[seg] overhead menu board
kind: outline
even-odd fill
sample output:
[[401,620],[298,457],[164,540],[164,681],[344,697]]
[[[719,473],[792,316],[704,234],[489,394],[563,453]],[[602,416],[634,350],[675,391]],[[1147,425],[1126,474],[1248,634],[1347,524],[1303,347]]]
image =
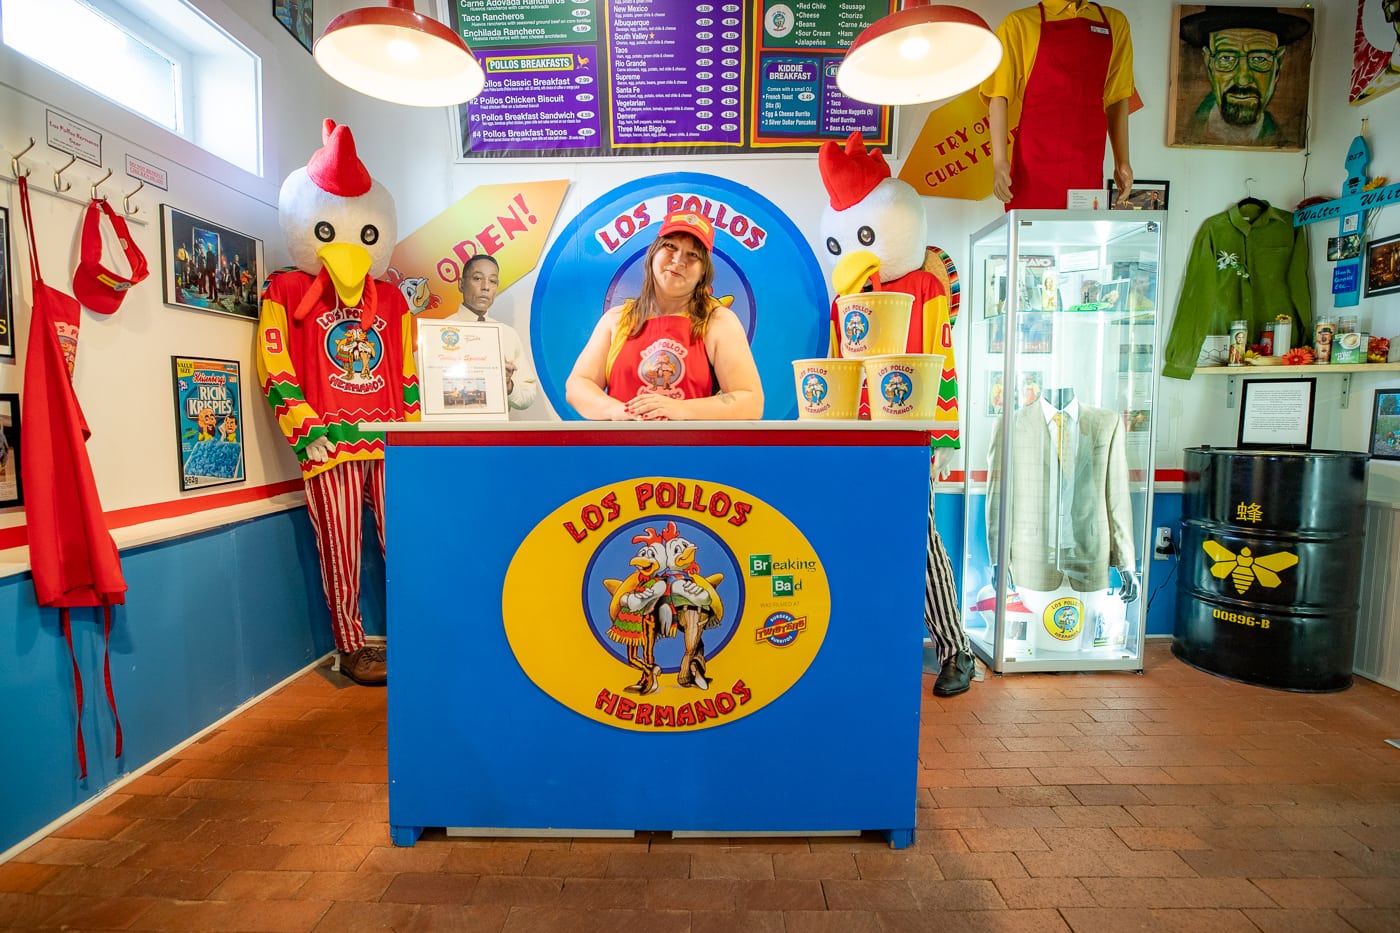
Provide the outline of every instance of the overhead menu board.
[[745,151],[810,151],[829,139],[844,141],[852,131],[860,131],[869,145],[889,147],[891,110],[854,101],[839,93],[834,77],[844,51],[863,28],[894,10],[897,0],[752,0],[725,3],[694,0],[517,0],[508,6],[492,0],[455,0],[455,27],[480,60],[486,74],[486,88],[476,99],[460,107],[461,153],[464,157],[593,156],[730,154]]

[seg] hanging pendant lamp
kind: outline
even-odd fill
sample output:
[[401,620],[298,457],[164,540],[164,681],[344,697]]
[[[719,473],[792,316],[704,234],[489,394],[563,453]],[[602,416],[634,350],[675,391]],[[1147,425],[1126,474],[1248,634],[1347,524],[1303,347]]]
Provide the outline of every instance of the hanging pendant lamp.
[[980,83],[995,70],[1002,57],[1001,43],[982,17],[960,6],[932,5],[925,0],[905,0],[904,8],[886,16],[867,27],[852,43],[837,70],[837,85],[843,94],[855,100],[885,106],[924,103],[952,97]]
[[387,0],[387,6],[358,8],[335,17],[313,46],[314,58],[322,70],[337,81],[368,96],[410,106],[436,107],[459,104],[478,96],[485,84],[484,71],[460,37],[440,21],[414,12],[414,0]]

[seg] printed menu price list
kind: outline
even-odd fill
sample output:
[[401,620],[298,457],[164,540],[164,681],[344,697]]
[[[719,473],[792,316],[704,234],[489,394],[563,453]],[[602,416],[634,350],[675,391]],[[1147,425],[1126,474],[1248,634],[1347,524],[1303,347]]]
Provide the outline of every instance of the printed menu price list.
[[765,0],[763,46],[769,48],[846,50],[864,28],[894,10],[890,0]]

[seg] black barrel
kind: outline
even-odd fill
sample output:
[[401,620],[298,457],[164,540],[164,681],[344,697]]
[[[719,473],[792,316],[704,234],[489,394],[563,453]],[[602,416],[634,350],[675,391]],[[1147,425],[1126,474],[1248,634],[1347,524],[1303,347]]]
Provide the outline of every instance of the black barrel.
[[1173,652],[1184,661],[1203,670],[1255,685],[1310,692],[1340,691],[1351,686],[1359,597],[1368,454],[1352,452],[1198,448],[1185,449],[1181,558]]

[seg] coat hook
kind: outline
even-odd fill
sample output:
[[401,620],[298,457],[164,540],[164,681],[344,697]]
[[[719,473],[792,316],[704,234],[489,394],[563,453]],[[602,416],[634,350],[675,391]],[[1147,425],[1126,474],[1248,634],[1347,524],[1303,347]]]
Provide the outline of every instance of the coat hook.
[[91,200],[98,200],[98,194],[97,189],[112,176],[113,170],[109,168],[106,174],[102,178],[90,185],[90,196]]
[[1245,180],[1245,184],[1247,196],[1253,197],[1251,185],[1256,179],[1252,177],[1247,177]]
[[[11,160],[12,174],[17,180],[20,176],[19,165],[19,160],[35,146],[35,139],[31,136],[27,147],[18,153],[12,156]],[[31,173],[26,166],[23,174],[27,176]]]
[[77,160],[77,155],[71,155],[69,162],[54,172],[53,181],[55,190],[60,193],[65,192],[71,189],[71,183],[62,180],[61,175],[71,167]]
[[125,214],[130,215],[134,215],[139,212],[139,207],[133,207],[129,200],[144,188],[144,181],[140,180],[137,188],[130,193],[124,196],[123,203],[123,209]]

